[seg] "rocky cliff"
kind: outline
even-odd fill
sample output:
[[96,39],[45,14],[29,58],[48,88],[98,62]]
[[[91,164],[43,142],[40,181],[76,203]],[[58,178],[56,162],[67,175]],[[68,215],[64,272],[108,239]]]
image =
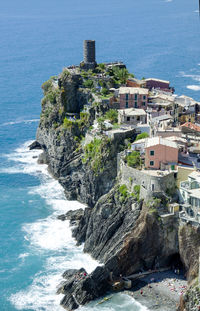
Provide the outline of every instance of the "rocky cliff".
[[[43,84],[44,96],[42,103],[42,111],[37,134],[37,140],[32,148],[42,148],[43,153],[38,160],[42,163],[47,163],[52,174],[63,185],[67,199],[78,200],[88,205],[87,209],[59,217],[63,219],[69,217],[74,226],[73,235],[79,244],[84,243],[84,251],[89,253],[102,264],[89,275],[84,271],[67,271],[64,275],[65,280],[60,286],[58,292],[65,295],[61,303],[67,310],[72,310],[104,294],[110,287],[109,279],[111,271],[114,279],[118,279],[120,274],[127,276],[135,272],[161,266],[173,265],[174,259],[180,257],[187,270],[190,279],[197,275],[198,267],[197,262],[198,258],[199,232],[192,229],[188,226],[181,227],[178,231],[178,220],[169,221],[160,217],[158,211],[166,204],[165,200],[150,202],[139,201],[138,193],[130,193],[125,185],[121,185],[120,176],[117,176],[117,154],[126,147],[127,142],[124,138],[119,136],[111,139],[100,133],[89,143],[84,146],[84,139],[95,119],[99,116],[103,115],[108,108],[101,103],[94,104],[92,90],[83,87],[84,83],[89,86],[90,81],[84,82],[81,74],[72,74],[68,71],[64,70],[59,79],[53,78]],[[86,111],[81,111],[84,105],[88,106]],[[129,135],[134,139],[133,131]]]
[[[67,295],[61,303],[69,310],[73,309],[69,302],[74,298],[77,304],[82,304],[98,297],[105,293],[110,288],[109,277],[111,270],[114,279],[119,279],[120,274],[126,276],[139,271],[150,269],[160,266],[166,266],[172,264],[173,256],[177,254],[178,250],[177,237],[178,239],[176,222],[169,232],[167,228],[162,221],[155,209],[147,207],[143,201],[139,201],[132,195],[126,195],[120,191],[120,186],[115,186],[110,192],[99,199],[94,208],[86,208],[82,216],[79,211],[79,219],[76,223],[76,227],[73,230],[73,235],[79,243],[85,242],[84,247],[84,251],[88,252],[104,265],[96,268],[91,275],[88,275],[77,283],[74,280],[75,276],[73,274],[73,285],[69,292],[66,286],[61,285],[60,291]],[[74,215],[70,216],[74,226]],[[99,272],[101,269],[101,277],[98,281]],[[66,283],[70,282],[70,277]],[[83,292],[80,288],[84,288]]]

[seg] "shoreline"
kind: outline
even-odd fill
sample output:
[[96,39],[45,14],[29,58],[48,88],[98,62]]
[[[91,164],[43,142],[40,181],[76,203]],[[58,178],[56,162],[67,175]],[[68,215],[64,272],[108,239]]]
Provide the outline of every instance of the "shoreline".
[[154,273],[139,280],[137,284],[133,288],[129,290],[125,290],[124,292],[132,297],[150,310],[163,311],[176,311],[178,305],[180,300],[180,296],[186,291],[187,287],[187,282],[182,274],[178,275],[174,273],[171,269],[170,271]]

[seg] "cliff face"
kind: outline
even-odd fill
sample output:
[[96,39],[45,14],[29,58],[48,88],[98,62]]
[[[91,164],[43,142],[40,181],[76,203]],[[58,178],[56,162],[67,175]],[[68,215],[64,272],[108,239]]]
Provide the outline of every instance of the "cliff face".
[[187,278],[189,282],[193,280],[194,278],[198,276],[199,270],[199,257],[200,237],[200,229],[192,226],[188,224],[188,225],[181,226],[179,229],[179,251],[181,259],[186,269],[187,273]]
[[[176,222],[169,232],[167,228],[156,212],[149,210],[142,201],[137,201],[137,199],[131,196],[123,196],[119,190],[119,186],[115,186],[110,192],[99,199],[94,208],[86,208],[83,215],[79,219],[77,226],[73,231],[73,236],[77,239],[78,243],[85,242],[84,247],[84,251],[88,252],[95,258],[105,264],[95,269],[87,278],[82,280],[77,283],[73,281],[72,289],[69,294],[67,283],[71,280],[67,280],[65,289],[61,284],[61,292],[67,295],[61,303],[70,310],[69,303],[73,296],[78,304],[85,303],[106,293],[109,286],[108,280],[111,270],[115,279],[119,278],[119,275],[127,276],[141,270],[151,269],[163,265],[170,265],[173,257],[178,251]],[[98,277],[101,270],[101,278]]]
[[[90,105],[87,112],[80,112],[80,110],[92,97],[90,90],[82,88],[82,80],[81,76],[77,74],[73,75],[65,71],[60,75],[57,86],[55,81],[51,79],[43,84],[44,96],[42,103],[42,111],[36,139],[38,143],[44,151],[39,160],[42,163],[47,163],[50,171],[54,177],[56,177],[63,186],[65,190],[66,197],[69,199],[78,200],[91,206],[93,206],[101,196],[108,192],[114,185],[117,174],[117,154],[121,147],[124,143],[123,139],[116,139],[112,141],[105,137],[101,136],[99,140],[103,141],[100,147],[99,155],[95,156],[95,159],[87,158],[83,164],[82,160],[84,153],[82,142],[86,133],[92,124],[96,116],[105,112],[109,108],[102,104],[94,105]],[[97,165],[93,165],[96,160]]]
[[[198,247],[200,246],[198,229],[193,229],[189,226],[181,227],[179,231],[177,219],[169,219],[160,217],[157,211],[161,206],[148,206],[147,202],[139,201],[137,194],[128,192],[119,186],[122,182],[117,174],[117,155],[125,146],[124,137],[117,137],[113,140],[103,135],[89,144],[87,148],[83,146],[82,141],[96,117],[106,111],[107,107],[100,105],[90,105],[87,112],[80,112],[84,104],[93,98],[90,91],[82,88],[81,75],[71,75],[67,72],[63,72],[58,79],[58,86],[53,78],[43,85],[44,93],[40,123],[38,129],[36,147],[41,146],[43,153],[38,161],[49,164],[49,169],[53,176],[57,178],[64,188],[67,199],[78,200],[88,205],[87,209],[76,217],[76,226],[73,230],[73,235],[76,239],[78,244],[84,243],[84,251],[89,253],[104,265],[96,268],[91,274],[77,282],[76,272],[67,272],[67,281],[61,285],[59,292],[66,294],[61,304],[70,310],[104,294],[109,287],[108,278],[112,270],[114,278],[118,278],[120,274],[127,276],[140,270],[145,270],[160,266],[167,266],[173,264],[173,259],[179,254],[188,272],[189,279],[195,278],[198,271]],[[133,138],[133,132],[129,136]]]
[[185,296],[182,296],[180,300],[180,304],[178,310],[179,311],[196,311],[200,310],[200,289],[199,285],[192,285],[187,291],[184,295]]

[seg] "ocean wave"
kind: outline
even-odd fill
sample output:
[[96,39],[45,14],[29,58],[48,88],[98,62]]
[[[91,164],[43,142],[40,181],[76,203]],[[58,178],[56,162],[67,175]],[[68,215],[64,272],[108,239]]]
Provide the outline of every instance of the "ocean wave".
[[34,276],[33,282],[30,286],[23,290],[11,295],[10,300],[13,305],[19,310],[29,309],[36,311],[46,310],[53,311],[63,310],[60,306],[61,295],[56,295],[56,287],[62,280],[62,274],[66,269],[73,268],[79,268],[84,267],[89,273],[97,266],[98,262],[94,260],[87,254],[83,254],[83,246],[77,247],[75,241],[72,237],[71,229],[68,220],[64,222],[56,218],[58,214],[65,213],[70,210],[74,210],[86,206],[76,201],[67,201],[64,194],[64,190],[57,180],[53,179],[49,174],[46,165],[39,165],[35,156],[38,156],[41,151],[35,150],[31,151],[27,149],[31,142],[29,141],[18,148],[11,154],[7,156],[8,160],[16,162],[16,166],[8,169],[9,172],[19,172],[33,175],[37,174],[40,181],[40,185],[35,187],[31,187],[29,192],[32,196],[39,195],[52,210],[52,214],[46,218],[40,219],[36,222],[23,224],[22,229],[28,250],[19,256],[23,261],[27,254],[38,254],[44,258],[44,269]]
[[38,122],[41,120],[39,119],[33,119],[29,120],[20,120],[12,121],[0,124],[0,126],[6,126],[20,124],[25,123],[23,124],[28,124],[36,122]]
[[[28,145],[32,142],[27,142],[12,154],[7,156],[9,160],[13,161],[17,164],[15,168],[22,173],[33,174],[37,174],[40,181],[40,185],[29,189],[29,194],[31,194],[33,201],[34,195],[38,195],[45,200],[46,205],[50,208],[52,212],[50,216],[44,218],[32,223],[27,223],[23,224],[22,229],[27,246],[27,251],[19,256],[22,261],[26,258],[27,254],[38,254],[43,260],[42,270],[33,276],[33,281],[28,287],[24,289],[12,294],[9,299],[17,310],[52,311],[61,311],[64,309],[59,305],[63,295],[56,295],[56,287],[63,281],[62,274],[67,269],[84,267],[88,273],[92,272],[99,263],[83,252],[83,245],[77,247],[70,228],[69,221],[62,221],[56,218],[58,214],[65,213],[70,210],[74,210],[86,206],[76,201],[67,201],[64,194],[64,190],[57,180],[53,179],[48,173],[46,165],[38,165],[35,156],[39,154],[38,150],[28,151]],[[132,298],[126,295],[120,296],[113,295],[112,303],[105,302],[103,308],[101,305],[101,310],[114,311],[120,310],[135,311],[147,311],[147,309],[139,304]],[[96,307],[96,301],[90,305],[83,307],[83,310],[91,311],[100,310],[100,306]]]
[[10,302],[14,305],[17,310],[23,310],[46,311],[61,311],[64,309],[59,305],[61,296],[56,295],[55,292],[56,285],[60,283],[62,279],[60,275],[53,273],[49,275],[43,275],[43,272],[39,272],[35,277],[31,286],[24,290],[18,292],[18,293],[11,295]]
[[180,72],[180,76],[182,77],[191,78],[192,80],[200,82],[200,75],[198,74],[187,74],[184,72]]
[[200,91],[200,85],[187,85],[186,88],[187,88],[194,91]]
[[17,163],[13,166],[8,167],[10,166],[0,168],[0,173],[15,174],[20,173],[24,174],[48,176],[47,165],[41,165],[37,163],[38,156],[43,152],[40,150],[29,150],[29,145],[34,141],[27,141],[27,142],[23,144],[23,145],[16,149],[10,154],[1,154],[1,157],[7,158],[7,159],[11,164],[12,162]]

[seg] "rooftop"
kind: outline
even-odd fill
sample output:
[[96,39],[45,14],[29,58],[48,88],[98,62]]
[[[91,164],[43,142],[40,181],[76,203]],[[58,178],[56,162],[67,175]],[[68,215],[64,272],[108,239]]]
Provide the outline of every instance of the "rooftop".
[[190,190],[189,193],[190,191],[190,196],[200,199],[200,188],[198,188],[196,189]]
[[187,143],[187,140],[181,137],[173,136],[169,136],[171,137],[167,137],[167,140],[180,142],[183,143]]
[[145,81],[153,81],[151,80],[158,82],[165,83],[169,84],[170,82],[166,80],[164,80],[153,78],[147,78],[149,79],[145,79]]
[[198,171],[194,171],[187,176],[190,177],[200,182],[200,172]]
[[167,139],[165,139],[161,137],[157,136],[157,137],[148,138],[146,141],[146,146],[145,146],[146,148],[157,145],[164,145],[169,147],[178,149],[178,145],[174,142]]
[[128,108],[126,109],[122,109],[118,110],[119,114],[127,116],[127,115],[130,116],[139,116],[143,115],[146,116],[146,112],[142,109]]
[[149,91],[149,90],[145,88],[129,87],[121,87],[119,88],[119,92],[120,96],[122,94],[133,94],[144,95],[148,95]]
[[182,127],[186,127],[192,129],[192,130],[200,132],[200,126],[197,125],[190,122],[187,122],[182,125],[180,126]]
[[167,95],[163,93],[158,93],[155,95],[151,96],[152,100],[155,99],[157,100],[158,99],[162,100],[166,102],[166,101],[170,102],[174,102],[175,98],[173,95]]
[[173,118],[172,116],[168,114],[163,114],[165,115],[162,115],[152,118],[152,122],[158,121],[162,121],[170,119],[174,119]]

